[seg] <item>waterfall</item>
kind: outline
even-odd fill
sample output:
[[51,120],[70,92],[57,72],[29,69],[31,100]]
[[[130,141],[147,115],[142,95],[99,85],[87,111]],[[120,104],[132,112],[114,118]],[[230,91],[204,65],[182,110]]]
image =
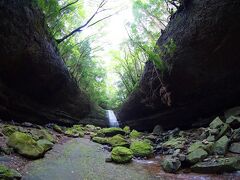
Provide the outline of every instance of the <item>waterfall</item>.
[[115,115],[113,111],[111,110],[107,110],[108,118],[110,127],[119,127],[119,124]]

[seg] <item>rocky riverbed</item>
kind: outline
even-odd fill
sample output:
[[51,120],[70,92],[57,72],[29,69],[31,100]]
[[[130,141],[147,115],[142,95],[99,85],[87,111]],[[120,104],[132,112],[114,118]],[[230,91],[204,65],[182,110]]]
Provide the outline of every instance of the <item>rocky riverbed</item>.
[[91,125],[84,126],[80,124],[69,127],[64,127],[53,124],[49,124],[44,127],[29,123],[1,123],[1,132],[0,143],[1,147],[0,166],[0,177],[4,179],[71,179],[75,180],[80,179],[240,179],[240,175],[238,172],[240,169],[240,119],[237,115],[226,118],[217,117],[206,127],[182,131],[178,127],[172,130],[164,131],[158,124],[151,133],[145,132],[139,132],[129,127],[119,128],[102,128]]

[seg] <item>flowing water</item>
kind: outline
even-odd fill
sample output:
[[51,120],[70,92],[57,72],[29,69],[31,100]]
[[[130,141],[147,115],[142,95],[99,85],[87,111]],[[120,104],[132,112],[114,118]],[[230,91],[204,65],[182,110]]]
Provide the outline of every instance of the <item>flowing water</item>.
[[111,110],[107,110],[107,113],[109,122],[109,126],[112,127],[119,127],[119,122],[118,122],[116,117],[113,111]]

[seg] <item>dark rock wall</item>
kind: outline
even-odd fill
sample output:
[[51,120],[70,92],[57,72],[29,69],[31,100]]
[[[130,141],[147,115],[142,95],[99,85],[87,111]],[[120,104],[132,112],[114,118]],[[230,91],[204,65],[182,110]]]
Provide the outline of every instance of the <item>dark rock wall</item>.
[[[154,125],[159,124],[166,128],[172,128],[178,126],[183,128],[187,128],[191,127],[192,123],[197,123],[202,119],[208,118],[222,113],[225,109],[240,104],[240,86],[239,82],[240,76],[240,34],[240,0],[193,0],[187,2],[186,6],[181,8],[177,12],[172,18],[167,28],[160,38],[157,43],[160,49],[164,51],[164,46],[172,39],[175,43],[177,47],[173,55],[166,54],[162,60],[168,64],[168,69],[163,75],[156,71],[151,61],[147,62],[145,68],[140,84],[140,88],[132,94],[119,111],[118,116],[122,123],[131,125],[139,129],[151,129]],[[156,75],[160,74],[160,78]]]
[[83,92],[79,89],[74,81],[71,77],[63,61],[59,55],[56,47],[48,32],[44,21],[44,17],[40,10],[31,4],[34,1],[22,0],[0,0],[0,88],[0,118],[10,120],[30,121],[40,123],[56,122],[64,124],[75,123],[89,114],[93,106]]

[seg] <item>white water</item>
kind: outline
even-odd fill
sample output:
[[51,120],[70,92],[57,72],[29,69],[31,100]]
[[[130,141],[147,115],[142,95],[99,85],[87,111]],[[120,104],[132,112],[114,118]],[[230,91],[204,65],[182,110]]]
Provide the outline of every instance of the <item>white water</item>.
[[119,124],[115,115],[113,111],[111,110],[107,110],[108,118],[110,127],[119,127]]

